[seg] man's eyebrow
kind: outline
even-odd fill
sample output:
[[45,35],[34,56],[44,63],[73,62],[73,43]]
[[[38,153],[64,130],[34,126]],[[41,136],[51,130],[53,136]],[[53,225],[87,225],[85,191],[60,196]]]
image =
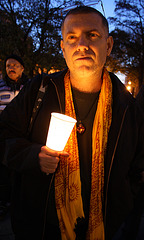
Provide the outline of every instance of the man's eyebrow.
[[75,34],[75,32],[73,31],[68,31],[66,34],[66,35],[71,34]]
[[[85,32],[91,32],[96,31],[94,32],[99,32],[99,30],[97,29],[89,29],[84,31]],[[75,34],[77,32],[73,30],[74,31],[69,31],[65,34]]]
[[95,28],[88,31],[95,31],[99,32],[99,30]]
[[97,29],[91,29],[85,32],[96,32],[100,34],[100,31]]

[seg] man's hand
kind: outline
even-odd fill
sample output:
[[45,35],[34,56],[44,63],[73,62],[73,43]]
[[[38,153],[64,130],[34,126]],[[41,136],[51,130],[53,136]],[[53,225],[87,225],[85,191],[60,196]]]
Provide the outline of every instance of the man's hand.
[[46,146],[42,146],[41,148],[41,152],[39,154],[39,160],[41,171],[47,174],[48,175],[49,173],[53,173],[55,172],[58,165],[59,159],[60,161],[60,156],[68,157],[70,155],[66,152],[62,151],[55,151],[50,149]]

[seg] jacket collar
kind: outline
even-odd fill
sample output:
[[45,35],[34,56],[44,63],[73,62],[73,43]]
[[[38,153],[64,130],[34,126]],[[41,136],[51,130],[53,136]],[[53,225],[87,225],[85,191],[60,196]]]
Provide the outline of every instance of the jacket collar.
[[18,79],[18,81],[15,81],[8,77],[8,76],[6,73],[4,80],[5,81],[7,86],[11,88],[11,90],[20,90],[21,85],[23,85],[29,80],[27,76],[23,73],[22,74],[21,78]]
[[62,108],[62,112],[64,115],[65,111],[65,96],[64,81],[64,77],[68,69],[67,68],[62,71],[47,75],[48,76],[44,77],[43,84],[44,87],[46,87],[50,85],[54,85],[52,86],[56,88],[56,91],[59,96],[60,102]]
[[[114,109],[117,113],[122,112],[123,112],[126,107],[131,100],[132,102],[134,98],[132,96],[126,89],[123,83],[121,83],[121,82],[116,75],[110,72],[109,73],[112,81],[113,91],[113,105]],[[64,99],[63,101],[64,95],[64,82],[63,80],[68,68],[67,68],[62,71],[51,74],[48,75],[44,77],[43,85],[44,87],[50,84],[51,80],[53,81],[56,86],[59,94],[62,98],[62,102],[64,105]]]

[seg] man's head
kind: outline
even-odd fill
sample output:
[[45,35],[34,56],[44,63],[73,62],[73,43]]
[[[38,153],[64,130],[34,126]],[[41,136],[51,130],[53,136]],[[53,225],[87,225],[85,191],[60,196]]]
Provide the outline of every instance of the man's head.
[[64,20],[61,27],[63,39],[61,42],[61,46],[63,53],[65,59],[68,67],[71,73],[75,73],[77,71],[79,75],[84,74],[88,76],[91,74],[98,72],[102,72],[103,67],[106,61],[106,57],[110,55],[112,49],[113,43],[113,39],[109,34],[108,23],[106,19],[100,12],[93,8],[85,6],[81,6],[83,7],[78,7],[69,11]]
[[9,78],[17,82],[21,77],[24,70],[24,65],[23,61],[19,56],[15,55],[12,55],[8,56],[5,60],[5,64],[6,72]]
[[94,13],[99,15],[102,19],[103,24],[105,27],[108,34],[109,34],[109,28],[107,19],[102,15],[102,13],[95,9],[91,7],[85,6],[79,6],[81,7],[77,7],[73,9],[68,12],[63,20],[61,27],[61,31],[63,36],[64,25],[65,19],[70,15],[83,14]]

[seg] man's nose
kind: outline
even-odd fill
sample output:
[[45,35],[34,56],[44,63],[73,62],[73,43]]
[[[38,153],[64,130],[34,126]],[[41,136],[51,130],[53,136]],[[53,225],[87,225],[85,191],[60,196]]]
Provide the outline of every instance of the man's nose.
[[87,36],[81,35],[79,38],[77,46],[77,51],[84,51],[88,50],[89,46],[89,43],[87,38],[85,37]]
[[13,70],[14,68],[15,67],[11,65],[8,67],[9,70]]

